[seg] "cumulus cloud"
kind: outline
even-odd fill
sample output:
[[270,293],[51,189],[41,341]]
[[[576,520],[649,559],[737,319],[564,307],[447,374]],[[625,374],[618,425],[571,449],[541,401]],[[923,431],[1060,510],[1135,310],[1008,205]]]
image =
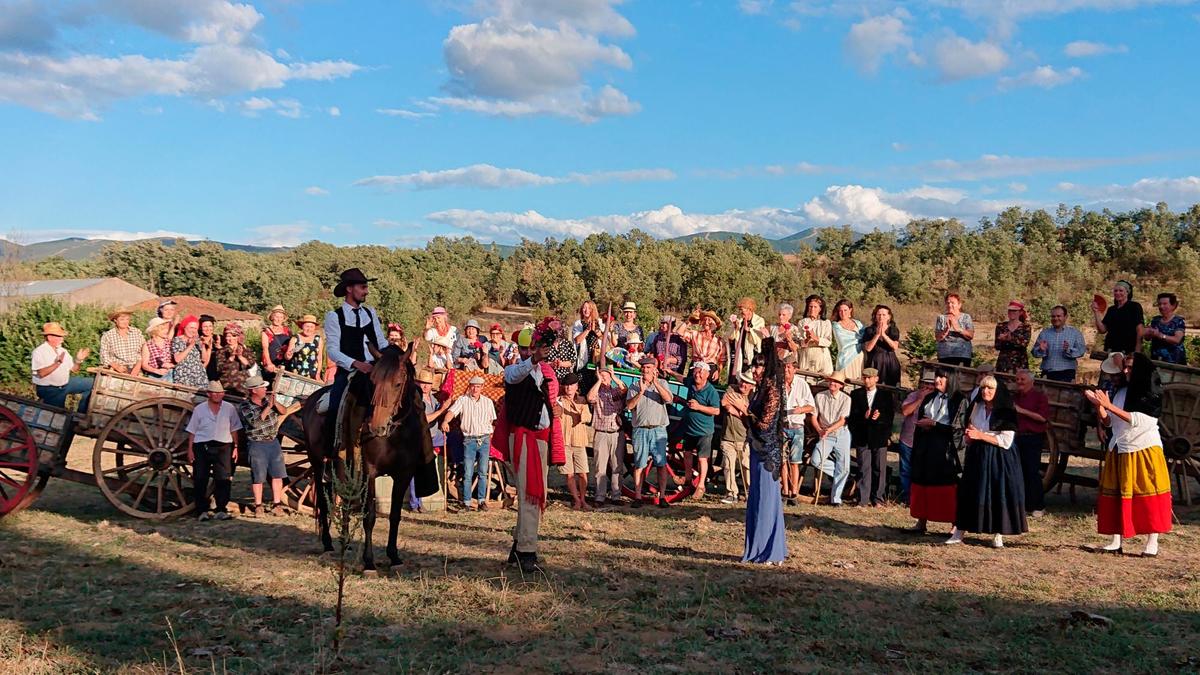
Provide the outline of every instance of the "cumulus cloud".
[[[27,11],[28,3],[17,0],[13,12],[0,11],[0,100],[71,119],[96,120],[104,107],[120,100],[148,96],[193,97],[202,100],[213,100],[234,94],[281,88],[292,80],[330,80],[350,76],[361,67],[343,60],[281,62],[269,53],[252,45],[252,32],[263,18],[252,5],[224,0],[92,0],[88,2],[38,3],[36,12]],[[138,26],[195,46],[177,57],[149,57],[141,54],[105,55],[73,52],[59,55],[53,48],[62,24],[85,29],[89,23],[102,19]],[[290,103],[277,107],[282,115],[297,116],[299,108]],[[14,34],[28,36],[24,44],[12,40]]]
[[932,186],[923,186],[900,192],[890,192],[882,189],[856,185],[830,186],[823,194],[813,198],[803,205],[803,211],[813,226],[827,226],[848,225],[861,229],[891,229],[901,227],[916,218],[957,218],[970,222],[996,213],[1013,205],[1026,205],[1022,202],[972,199],[964,190]]
[[954,81],[991,75],[1004,69],[1009,64],[1009,56],[1000,45],[988,41],[974,42],[957,35],[950,35],[937,42],[934,48],[934,64],[943,80]]
[[251,235],[244,243],[255,246],[274,247],[289,247],[296,246],[307,240],[307,235],[312,228],[311,224],[304,221],[294,223],[270,225],[248,228]]
[[1115,45],[1081,40],[1068,43],[1064,48],[1064,54],[1069,57],[1076,58],[1080,58],[1091,57],[1115,53],[1128,53],[1128,47],[1123,44]]
[[477,22],[454,26],[443,43],[443,55],[451,77],[446,86],[446,95],[429,99],[435,104],[461,110],[511,117],[542,114],[559,115],[590,123],[604,117],[633,114],[641,108],[624,93],[609,83],[597,89],[587,81],[591,73],[602,68],[632,69],[632,58],[622,49],[603,38],[632,36],[633,26],[614,9],[621,0],[585,0],[569,3],[547,0],[494,0],[481,3],[487,15]]
[[902,8],[889,15],[870,17],[852,25],[844,41],[844,48],[860,70],[869,74],[875,74],[886,56],[901,50],[911,49],[913,42],[907,31],[905,20],[910,16]]
[[1008,76],[1000,78],[998,82],[998,87],[1002,92],[1023,87],[1036,87],[1044,89],[1051,89],[1067,84],[1084,76],[1084,71],[1080,68],[1074,66],[1059,70],[1047,65],[1043,65],[1015,76]]
[[607,232],[617,234],[639,229],[656,237],[667,238],[715,230],[782,236],[797,231],[802,226],[803,216],[794,210],[769,208],[749,210],[731,210],[716,214],[689,214],[673,204],[661,208],[624,215],[605,215],[571,219],[552,218],[532,210],[519,213],[456,209],[432,213],[427,216],[428,220],[478,237],[500,241],[518,241],[522,239],[563,238],[583,238],[591,234]]
[[1090,186],[1071,183],[1059,183],[1058,190],[1080,197],[1093,200],[1096,205],[1114,208],[1143,208],[1163,201],[1180,211],[1200,202],[1200,177],[1194,176],[1175,178],[1155,177],[1141,179],[1129,184],[1111,184],[1103,186]]
[[424,190],[450,188],[475,188],[492,189],[547,186],[568,183],[574,183],[587,185],[606,182],[632,182],[673,180],[676,176],[672,171],[665,169],[640,169],[620,171],[605,171],[586,173],[572,173],[562,176],[546,176],[520,169],[495,167],[489,164],[476,164],[465,167],[435,171],[424,171],[400,175],[377,175],[354,181],[356,186],[380,188],[385,191],[394,191],[400,189]]

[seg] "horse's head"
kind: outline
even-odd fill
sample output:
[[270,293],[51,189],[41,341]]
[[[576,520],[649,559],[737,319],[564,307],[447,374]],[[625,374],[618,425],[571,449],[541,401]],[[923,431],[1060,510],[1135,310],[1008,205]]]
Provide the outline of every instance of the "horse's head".
[[390,345],[382,350],[370,373],[370,379],[373,387],[372,402],[373,409],[370,424],[371,429],[380,429],[386,427],[391,419],[402,412],[402,407],[412,401],[413,397],[407,395],[410,389],[415,386],[415,370],[411,357],[415,344],[413,340],[405,350]]

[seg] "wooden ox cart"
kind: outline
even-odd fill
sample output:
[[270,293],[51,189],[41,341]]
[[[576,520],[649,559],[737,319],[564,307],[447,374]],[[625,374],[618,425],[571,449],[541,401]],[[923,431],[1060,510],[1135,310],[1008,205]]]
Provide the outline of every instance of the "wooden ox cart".
[[[187,460],[187,425],[194,407],[205,399],[203,393],[187,386],[97,369],[87,415],[79,415],[32,400],[0,393],[0,517],[24,508],[35,500],[52,476],[83,484],[94,484],[114,507],[131,516],[159,520],[187,514],[194,509],[191,467]],[[311,473],[298,420],[288,415],[281,426],[289,478],[286,484],[290,506],[299,510],[312,509]],[[289,373],[279,373],[276,385],[276,398],[289,407],[324,385],[320,382]],[[95,439],[90,472],[68,466],[68,453],[76,435]],[[245,466],[249,455],[243,452],[239,458]],[[236,404],[236,396],[226,398]]]

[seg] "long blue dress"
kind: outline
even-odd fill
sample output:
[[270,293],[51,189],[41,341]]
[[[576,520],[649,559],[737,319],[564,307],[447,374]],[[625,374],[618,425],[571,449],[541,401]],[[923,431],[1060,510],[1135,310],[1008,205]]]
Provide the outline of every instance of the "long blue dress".
[[781,410],[780,384],[770,388],[757,398],[751,408],[759,420],[750,426],[748,436],[750,443],[750,484],[748,492],[745,545],[742,562],[768,563],[784,561],[787,554],[786,539],[779,473],[781,459],[779,421]]

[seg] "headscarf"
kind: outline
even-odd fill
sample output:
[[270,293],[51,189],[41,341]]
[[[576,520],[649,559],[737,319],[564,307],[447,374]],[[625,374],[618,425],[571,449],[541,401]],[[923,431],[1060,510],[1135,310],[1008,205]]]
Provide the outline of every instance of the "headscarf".
[[179,322],[176,329],[176,336],[183,336],[187,326],[194,323],[198,326],[199,320],[197,316],[193,315],[188,315]]
[[244,331],[242,326],[235,322],[229,322],[224,326],[222,331],[224,335],[232,335],[240,338],[244,336]]
[[1133,301],[1134,289],[1132,285],[1129,281],[1125,280],[1118,280],[1115,285],[1124,287],[1127,291],[1128,301]]
[[1156,368],[1152,361],[1141,352],[1136,352],[1132,355],[1133,364],[1130,371],[1124,408],[1128,412],[1139,412],[1156,418],[1161,414],[1162,394],[1162,384]]

